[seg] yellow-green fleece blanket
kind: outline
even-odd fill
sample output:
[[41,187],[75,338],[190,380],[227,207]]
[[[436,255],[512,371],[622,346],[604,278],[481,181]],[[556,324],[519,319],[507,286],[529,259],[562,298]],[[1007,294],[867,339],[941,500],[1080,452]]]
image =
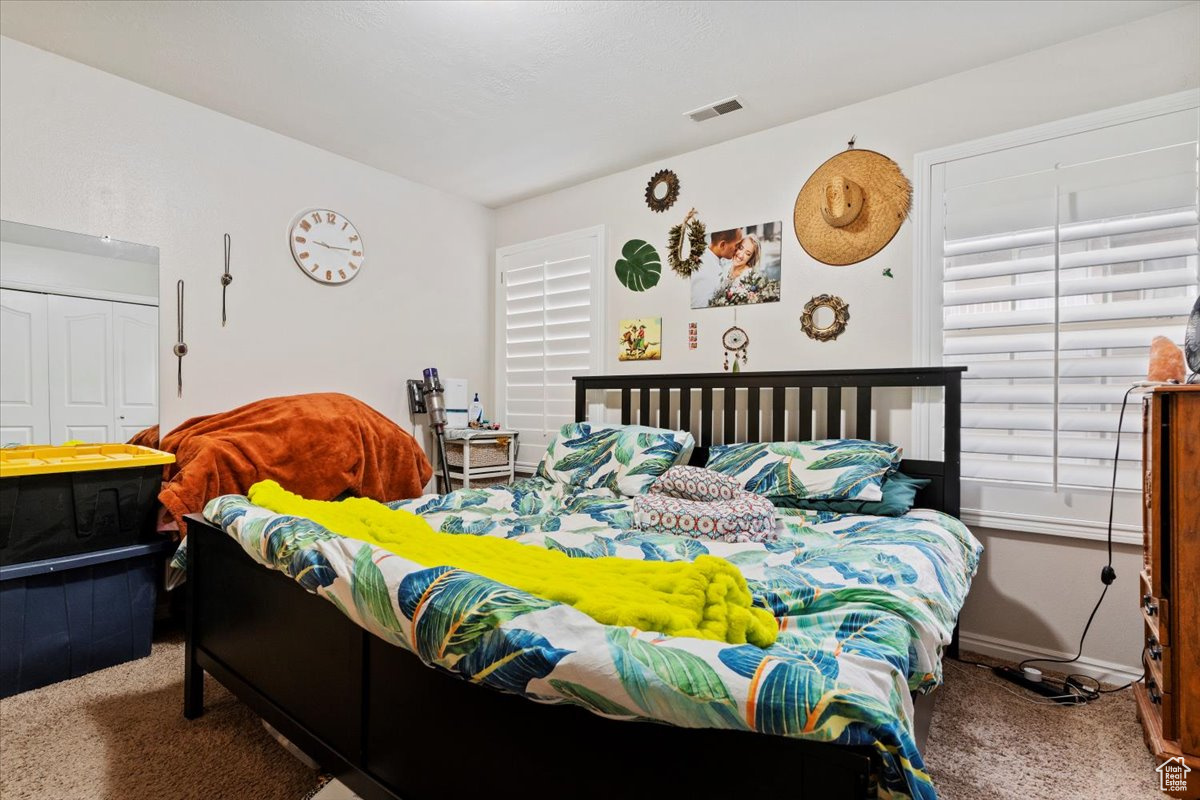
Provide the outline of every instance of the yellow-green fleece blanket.
[[505,539],[435,532],[421,517],[403,510],[393,510],[373,500],[353,498],[338,502],[311,501],[287,491],[274,481],[261,481],[250,488],[250,502],[278,513],[305,517],[336,533],[369,542],[426,567],[447,566],[467,570],[544,598],[567,604],[602,623],[661,632],[672,636],[691,637],[766,647],[774,643],[779,629],[771,611],[751,606],[751,593],[739,568],[721,558],[703,555],[690,562],[637,561],[614,557],[576,559],[558,552]]

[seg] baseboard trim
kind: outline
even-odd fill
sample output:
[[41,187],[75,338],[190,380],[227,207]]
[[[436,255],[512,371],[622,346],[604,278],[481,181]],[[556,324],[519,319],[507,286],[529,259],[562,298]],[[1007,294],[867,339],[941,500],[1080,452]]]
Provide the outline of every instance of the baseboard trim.
[[[995,658],[1016,662],[1031,658],[1070,658],[1073,653],[1037,648],[1018,642],[965,631],[960,631],[960,646],[962,650],[967,650]],[[1071,672],[1083,674],[1114,685],[1123,685],[1140,678],[1143,672],[1140,668],[1085,656],[1067,667]],[[1043,665],[1048,669],[1053,669],[1055,665]]]

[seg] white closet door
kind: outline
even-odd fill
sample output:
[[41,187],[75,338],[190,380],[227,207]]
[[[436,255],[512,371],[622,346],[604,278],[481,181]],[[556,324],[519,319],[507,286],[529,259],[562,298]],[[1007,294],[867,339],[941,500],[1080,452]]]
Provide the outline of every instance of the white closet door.
[[115,379],[115,430],[119,441],[126,441],[144,428],[157,424],[158,419],[157,374],[158,308],[115,301],[112,305],[113,313]]
[[49,363],[47,333],[48,304],[46,295],[12,290],[0,290],[0,444],[45,444],[50,442],[50,423],[47,368]]
[[106,442],[115,440],[114,422],[116,417],[113,384],[115,372],[112,354],[112,302],[60,296],[49,296],[49,342],[50,346],[49,377],[51,439],[56,445],[70,439],[88,442]]

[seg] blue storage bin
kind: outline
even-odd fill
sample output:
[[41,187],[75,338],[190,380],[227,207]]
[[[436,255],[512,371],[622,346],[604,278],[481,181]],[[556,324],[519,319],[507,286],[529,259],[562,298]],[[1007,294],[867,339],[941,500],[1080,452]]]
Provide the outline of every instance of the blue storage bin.
[[150,655],[158,579],[163,556],[175,546],[170,540],[0,567],[0,698]]

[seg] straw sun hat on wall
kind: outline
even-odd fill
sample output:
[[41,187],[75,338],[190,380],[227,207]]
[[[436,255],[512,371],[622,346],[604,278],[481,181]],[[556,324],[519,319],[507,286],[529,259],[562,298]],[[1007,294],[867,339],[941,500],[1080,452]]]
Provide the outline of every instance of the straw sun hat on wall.
[[850,265],[864,260],[876,254],[892,240],[910,211],[912,196],[911,184],[894,161],[874,151],[856,149],[852,147],[827,160],[812,174],[799,192],[794,209],[794,227],[799,243],[810,256],[823,263],[836,266]]

